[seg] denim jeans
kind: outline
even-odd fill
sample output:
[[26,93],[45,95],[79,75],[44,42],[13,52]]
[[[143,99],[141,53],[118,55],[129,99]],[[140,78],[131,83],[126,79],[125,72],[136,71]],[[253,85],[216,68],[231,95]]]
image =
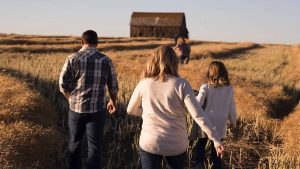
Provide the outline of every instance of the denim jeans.
[[184,64],[185,61],[185,64],[188,64],[190,59],[190,57],[188,56],[181,55],[180,58],[180,63],[183,64]]
[[[215,149],[213,141],[212,141],[207,138],[199,138],[195,148],[196,148],[196,161],[198,165],[202,165],[203,169],[204,168],[204,164],[206,159],[205,154],[205,148],[208,141],[210,141],[210,148],[209,146],[211,153],[210,152],[212,164],[212,169],[221,169],[222,167],[222,159],[219,157],[217,155],[216,149]],[[224,140],[222,139],[221,139],[222,141]]]
[[92,113],[77,113],[69,109],[69,114],[68,121],[70,133],[69,148],[68,146],[69,152],[69,169],[77,169],[81,168],[81,145],[83,136],[86,131],[87,138],[88,152],[87,157],[85,161],[85,169],[97,169],[101,168],[101,160],[103,140],[103,130],[106,118],[106,109],[98,112]]
[[140,156],[142,165],[142,169],[158,169],[162,168],[162,163],[164,156],[165,158],[167,162],[167,168],[170,169],[184,169],[186,164],[187,156],[186,152],[183,153],[175,156],[165,156],[154,154],[147,152],[144,150],[140,148],[139,151]]

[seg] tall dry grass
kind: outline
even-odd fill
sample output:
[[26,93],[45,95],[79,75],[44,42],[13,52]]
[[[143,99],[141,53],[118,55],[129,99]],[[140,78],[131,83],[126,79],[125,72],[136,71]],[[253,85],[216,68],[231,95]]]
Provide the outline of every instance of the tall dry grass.
[[[239,43],[203,42],[191,41],[192,47],[192,61],[187,65],[180,65],[180,75],[190,81],[194,89],[198,89],[205,80],[205,74],[209,63],[216,58],[224,62],[229,70],[231,80],[234,87],[239,120],[237,128],[233,130],[228,130],[229,134],[225,141],[227,146],[227,153],[224,159],[227,168],[255,168],[267,166],[272,166],[273,154],[277,153],[274,148],[282,146],[283,141],[280,132],[281,123],[284,118],[292,113],[292,109],[295,105],[290,103],[293,97],[296,73],[292,74],[290,67],[295,60],[291,46],[275,45],[262,45],[258,49],[256,44],[250,43]],[[100,44],[100,49],[112,58],[117,70],[120,87],[118,113],[109,119],[105,128],[106,140],[104,159],[107,168],[138,168],[140,164],[138,156],[136,152],[141,122],[141,118],[130,117],[125,114],[125,109],[133,89],[140,78],[141,73],[145,66],[147,59],[152,52],[153,44],[172,44],[172,40],[160,39],[152,39],[148,43],[147,39],[108,38],[104,40],[115,42],[107,43],[111,50],[105,50],[104,44]],[[25,52],[8,51],[0,53],[0,66],[15,76],[26,79],[34,85],[36,89],[49,99],[55,106],[56,110],[60,112],[59,119],[60,128],[66,129],[65,123],[66,119],[65,113],[67,109],[67,103],[59,93],[57,83],[60,70],[65,59],[69,53],[51,53],[54,49],[49,48],[45,49],[46,53],[30,53],[30,47],[34,48],[34,45],[29,45]],[[26,37],[28,38],[40,39],[52,37],[34,37]],[[72,37],[59,37],[67,41]],[[64,44],[56,48],[65,48]],[[285,155],[291,158],[291,153]],[[119,46],[118,41],[122,41]]]
[[42,97],[36,92],[31,89],[28,85],[23,82],[7,76],[0,74],[0,110],[1,108],[0,119],[0,168],[11,169],[36,168],[58,168],[63,166],[63,156],[62,156],[64,144],[64,136],[57,131],[56,124],[55,114],[51,106],[51,103]]
[[290,65],[288,69],[289,74],[285,78],[293,83],[292,94],[292,103],[297,104],[295,108],[283,121],[281,125],[280,132],[280,136],[283,140],[283,144],[279,147],[274,148],[274,149],[268,158],[269,164],[268,168],[300,168],[300,160],[299,156],[300,150],[300,135],[299,137],[300,129],[299,123],[300,117],[300,106],[299,102],[300,96],[300,70],[299,66],[300,62],[300,46],[293,46],[293,61]]

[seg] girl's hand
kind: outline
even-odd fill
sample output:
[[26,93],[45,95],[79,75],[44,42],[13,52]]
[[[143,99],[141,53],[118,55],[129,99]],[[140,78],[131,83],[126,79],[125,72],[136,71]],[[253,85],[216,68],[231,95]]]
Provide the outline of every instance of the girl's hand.
[[223,145],[220,145],[216,147],[217,157],[218,157],[222,158],[225,150]]

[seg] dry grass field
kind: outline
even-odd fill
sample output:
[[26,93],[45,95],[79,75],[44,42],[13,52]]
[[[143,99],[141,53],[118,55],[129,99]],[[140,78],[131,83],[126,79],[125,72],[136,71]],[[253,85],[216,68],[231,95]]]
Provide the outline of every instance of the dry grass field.
[[0,73],[0,103],[1,107],[0,118],[0,168],[10,169],[21,168],[54,168],[62,163],[60,156],[65,143],[65,137],[57,130],[56,123],[55,113],[51,105],[51,103],[44,98],[37,92],[33,90],[26,83],[6,75]]
[[[232,84],[234,88],[238,114],[238,124],[236,128],[228,131],[228,136],[225,140],[226,150],[224,161],[226,168],[300,168],[300,160],[298,156],[300,150],[299,143],[299,132],[300,109],[299,105],[300,77],[299,63],[300,59],[300,46],[244,43],[209,42],[199,41],[190,41],[192,51],[190,64],[179,66],[180,76],[187,79],[192,85],[194,89],[198,89],[205,80],[205,75],[209,63],[213,60],[222,60],[228,68]],[[19,144],[15,136],[8,134],[14,128],[20,136],[30,140],[39,134],[43,137],[58,137],[65,138],[67,130],[66,122],[67,102],[58,91],[58,79],[60,70],[67,56],[80,48],[80,38],[69,36],[45,36],[0,34],[0,70],[6,75],[0,78],[9,78],[19,85],[21,95],[16,92],[16,96],[12,97],[2,92],[6,91],[5,85],[1,83],[0,102],[0,108],[5,111],[0,112],[1,154],[0,166],[11,166],[15,168],[62,168],[64,147],[50,151],[40,152],[40,157],[47,157],[52,154],[47,167],[45,167],[43,159],[31,159],[22,160],[26,155],[24,151],[14,154],[11,148]],[[173,41],[169,39],[145,38],[114,38],[104,37],[100,39],[99,50],[111,57],[116,67],[120,86],[118,112],[109,118],[105,130],[105,147],[104,160],[105,168],[140,168],[139,156],[136,152],[141,122],[141,118],[127,116],[125,112],[128,101],[135,86],[139,79],[148,58],[155,47],[162,44],[173,45]],[[51,102],[51,106],[46,107],[47,111],[51,111],[54,117],[50,117],[42,112],[37,111],[28,118],[22,118],[29,110],[40,105],[39,99],[32,99],[32,97],[25,97],[27,104],[16,106],[24,102],[19,101],[26,93],[32,91],[37,98],[41,95]],[[49,122],[49,118],[56,119],[54,127],[43,128],[44,124]],[[25,130],[27,122],[31,125],[43,125],[38,130],[33,130],[33,126]],[[24,142],[24,147],[31,149],[39,149],[29,142]],[[11,97],[10,110],[5,107],[9,97]],[[49,142],[48,145],[65,145],[61,142]],[[13,107],[21,107],[16,117]],[[42,117],[37,124],[35,117]],[[55,133],[56,129],[60,129],[60,135]],[[191,156],[192,143],[188,151]],[[13,138],[16,140],[2,143]],[[14,123],[9,123],[6,121],[14,121]]]

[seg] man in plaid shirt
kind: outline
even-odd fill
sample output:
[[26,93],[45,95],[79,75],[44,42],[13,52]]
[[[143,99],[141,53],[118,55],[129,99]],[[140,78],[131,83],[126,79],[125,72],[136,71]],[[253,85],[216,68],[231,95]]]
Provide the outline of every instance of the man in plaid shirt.
[[[69,114],[68,121],[70,133],[69,151],[70,153],[69,168],[81,168],[80,160],[81,161],[80,150],[83,134],[86,132],[88,143],[88,156],[85,162],[85,168],[101,168],[101,162],[103,131],[107,110],[111,113],[115,112],[118,88],[118,85],[114,67],[111,60],[106,56],[97,50],[98,38],[97,33],[91,30],[83,32],[81,43],[82,41],[82,48],[77,53],[73,54],[67,58],[60,74],[59,85],[60,90],[69,101]],[[105,96],[106,90],[106,86],[108,87],[108,91],[111,98],[106,106]]]

